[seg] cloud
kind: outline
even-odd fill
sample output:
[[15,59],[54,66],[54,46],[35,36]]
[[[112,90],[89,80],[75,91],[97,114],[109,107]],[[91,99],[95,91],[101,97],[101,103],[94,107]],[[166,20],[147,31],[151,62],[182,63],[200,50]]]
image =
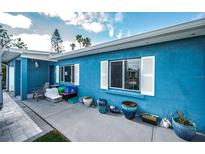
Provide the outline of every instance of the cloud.
[[114,22],[118,22],[122,20],[123,18],[123,17],[122,13],[116,13],[114,18],[110,18],[112,17],[107,13],[101,12],[98,13],[94,12],[89,12],[85,13],[81,12],[60,12],[56,13],[50,12],[45,12],[42,14],[52,17],[58,17],[63,20],[66,24],[70,25],[74,25],[79,27],[85,30],[85,31],[97,33],[102,32],[106,30],[109,32],[109,36],[112,37],[114,36]]
[[109,32],[109,36],[112,37],[114,36],[114,28],[112,24],[107,24],[107,25]]
[[130,37],[131,36],[131,32],[129,30],[127,33],[127,37]]
[[117,35],[118,40],[119,39],[122,38],[123,33],[122,32],[121,30]]
[[42,35],[38,34],[28,34],[25,33],[17,35],[13,36],[15,37],[20,37],[24,43],[26,43],[28,47],[28,49],[33,50],[51,51],[51,48],[50,35],[46,34]]
[[[29,50],[36,50],[47,51],[51,51],[51,36],[47,34],[39,35],[41,34],[30,34],[22,33],[24,34],[14,35],[14,38],[19,38],[19,37],[21,38],[23,42],[27,44]],[[74,49],[79,49],[80,47],[79,43],[75,40],[74,41],[70,41],[66,40],[68,41],[63,41],[63,45],[66,52],[69,51],[71,51],[71,47],[70,45],[71,43],[75,43],[76,44],[76,48]]]
[[66,24],[79,26],[80,27],[89,32],[96,32],[94,33],[102,32],[104,29],[104,22],[108,22],[108,18],[107,14],[103,13],[92,13],[94,12],[88,13],[84,13],[78,12],[80,13],[70,12],[61,12],[55,13],[51,12],[44,12],[43,14],[47,15],[51,17],[55,17],[56,16],[63,20]]
[[26,29],[30,28],[30,27],[32,24],[32,20],[29,18],[22,15],[12,15],[8,13],[6,13],[0,12],[0,23],[8,25],[12,27],[13,28],[22,28]]
[[115,21],[118,22],[122,21],[124,17],[122,13],[120,12],[118,13],[116,13],[115,16]]
[[103,31],[104,27],[104,25],[100,23],[94,22],[90,23],[83,23],[82,26],[85,30],[90,31],[96,32],[97,33]]
[[58,17],[62,19],[63,21],[67,21],[75,17],[76,16],[75,12],[69,12],[59,11],[61,12],[56,13],[58,12],[44,12],[40,13],[51,17]]
[[197,14],[194,18],[193,16],[192,20],[196,20],[200,19],[205,18],[205,13],[201,13]]

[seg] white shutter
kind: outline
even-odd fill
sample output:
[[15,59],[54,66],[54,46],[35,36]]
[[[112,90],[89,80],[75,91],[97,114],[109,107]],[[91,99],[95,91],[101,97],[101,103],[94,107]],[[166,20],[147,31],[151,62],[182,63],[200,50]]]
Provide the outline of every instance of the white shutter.
[[59,83],[59,65],[57,65],[56,68],[56,83]]
[[101,89],[108,89],[108,61],[101,61],[101,74],[100,85]]
[[74,73],[75,71],[74,79],[74,83],[75,85],[79,85],[79,76],[80,78],[79,74],[80,68],[79,69],[79,64],[75,64],[74,67]]
[[154,88],[155,82],[154,83],[155,79],[155,58],[154,56],[151,56],[147,57],[142,57],[141,60],[141,94],[145,95],[154,96],[154,90],[155,86]]

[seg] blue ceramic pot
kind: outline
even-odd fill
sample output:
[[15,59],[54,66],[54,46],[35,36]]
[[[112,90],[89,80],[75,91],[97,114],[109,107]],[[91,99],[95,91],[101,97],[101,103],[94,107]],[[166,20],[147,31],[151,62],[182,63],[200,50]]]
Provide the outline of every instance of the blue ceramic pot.
[[192,122],[193,126],[186,126],[175,121],[175,118],[172,118],[172,125],[175,132],[179,137],[185,140],[189,141],[193,139],[196,134],[196,127],[194,123],[193,124]]
[[137,104],[134,102],[128,101],[124,101],[124,103],[123,101],[121,105],[123,113],[124,114],[126,118],[131,120],[132,118],[133,120],[137,111]]
[[99,112],[102,113],[106,113],[108,111],[107,106],[107,101],[105,99],[101,99],[101,98],[97,100],[98,108]]

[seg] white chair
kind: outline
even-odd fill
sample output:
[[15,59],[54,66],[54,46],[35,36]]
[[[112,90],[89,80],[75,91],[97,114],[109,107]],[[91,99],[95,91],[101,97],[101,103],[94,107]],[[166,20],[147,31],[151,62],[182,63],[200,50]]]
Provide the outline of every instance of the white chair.
[[49,88],[51,89],[46,89],[46,91],[45,95],[47,99],[48,100],[55,103],[61,101],[62,100],[62,96],[60,94],[59,96],[58,89],[56,88]]

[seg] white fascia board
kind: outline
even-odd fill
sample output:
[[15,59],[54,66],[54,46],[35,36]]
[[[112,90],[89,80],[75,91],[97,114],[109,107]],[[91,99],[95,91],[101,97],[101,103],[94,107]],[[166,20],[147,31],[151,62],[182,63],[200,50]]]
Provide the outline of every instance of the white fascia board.
[[27,54],[29,53],[25,54],[21,54],[21,57],[24,58],[32,59],[41,60],[47,61],[56,62],[56,60],[49,59],[48,55],[32,54]]
[[175,40],[193,37],[198,36],[205,35],[205,19],[201,19],[201,20],[194,21],[173,26],[145,33],[125,38],[105,43],[85,48],[69,52],[59,54],[51,55],[49,57],[50,59],[63,60],[61,59],[71,58],[75,57],[88,55],[92,54],[96,54],[102,52],[107,52],[129,48],[136,47],[158,43]]

